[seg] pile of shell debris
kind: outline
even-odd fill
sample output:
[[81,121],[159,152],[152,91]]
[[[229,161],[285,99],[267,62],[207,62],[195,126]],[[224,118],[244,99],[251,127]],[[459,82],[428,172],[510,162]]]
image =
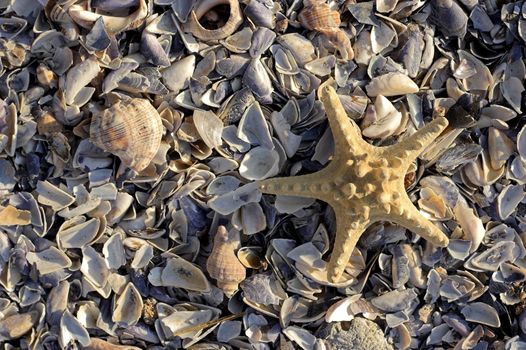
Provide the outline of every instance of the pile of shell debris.
[[[497,0],[0,0],[0,347],[5,350],[100,349],[431,349],[526,350],[526,123],[523,117],[525,81],[526,1]],[[327,264],[335,247],[335,233],[342,222],[354,228],[351,215],[314,197],[285,195],[305,190],[300,180],[329,166],[344,145],[333,133],[338,129],[319,93],[325,86],[344,117],[351,145],[357,138],[377,147],[403,145],[440,122],[435,137],[413,147],[426,146],[401,176],[403,194],[419,219],[441,234],[447,247],[435,245],[390,217],[367,224],[348,259],[336,259],[342,271],[328,277]],[[261,184],[277,176],[276,185],[299,181],[279,195],[266,194]],[[386,190],[363,182],[366,193],[383,198]],[[396,159],[386,159],[375,165],[380,177]],[[313,190],[337,196],[331,184]]]

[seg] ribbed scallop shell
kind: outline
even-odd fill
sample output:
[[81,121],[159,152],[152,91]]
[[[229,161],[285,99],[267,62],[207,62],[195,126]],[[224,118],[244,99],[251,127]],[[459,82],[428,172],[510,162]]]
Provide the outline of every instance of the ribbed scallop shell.
[[90,128],[90,138],[91,142],[100,148],[119,157],[124,165],[138,172],[147,167],[157,152],[160,145],[163,132],[163,128],[161,118],[157,111],[148,100],[135,98],[130,101],[120,101],[116,104],[100,113],[93,116]]
[[235,249],[237,249],[239,242],[239,233],[233,237],[224,226],[220,226],[214,239],[214,245],[211,253],[207,261],[207,270],[212,278],[217,279],[217,286],[223,290],[226,296],[231,297],[238,288],[238,284],[245,279],[246,275],[245,267],[240,262],[235,254]]
[[341,23],[340,14],[336,11],[332,10],[328,4],[324,3],[315,3],[310,6],[305,7],[300,13],[298,18],[301,24],[306,28],[310,30],[322,31],[331,28],[338,28]]

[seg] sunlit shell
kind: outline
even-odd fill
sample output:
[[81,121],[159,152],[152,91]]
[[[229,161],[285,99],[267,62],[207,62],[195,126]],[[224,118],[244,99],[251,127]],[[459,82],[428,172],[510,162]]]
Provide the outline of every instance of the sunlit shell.
[[139,172],[148,166],[159,148],[163,132],[163,128],[160,115],[150,103],[149,101],[142,99],[133,99],[127,102],[121,101],[109,108],[93,116],[90,128],[90,140],[96,145],[102,149],[118,156],[125,165]]

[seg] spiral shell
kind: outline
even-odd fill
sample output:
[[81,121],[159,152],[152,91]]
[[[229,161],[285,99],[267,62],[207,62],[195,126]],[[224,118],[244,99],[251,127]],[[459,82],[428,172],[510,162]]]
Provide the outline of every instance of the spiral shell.
[[326,30],[330,28],[337,28],[341,25],[340,14],[336,11],[332,10],[328,4],[324,3],[316,3],[316,2],[305,7],[300,13],[298,17],[301,24],[306,28],[310,30],[322,31]]
[[163,128],[161,118],[159,114],[149,101],[144,99],[135,98],[128,101],[121,101],[109,108],[95,115],[92,119],[90,127],[90,141],[98,147],[119,157],[124,165],[138,172],[146,168],[154,157],[159,148],[163,132]]
[[224,226],[219,226],[215,237],[212,252],[208,258],[206,267],[211,277],[217,280],[217,286],[222,289],[227,297],[231,297],[235,293],[238,288],[239,283],[245,279],[246,275],[245,267],[240,262],[234,252],[238,247],[240,239],[237,231],[228,232]]
[[343,30],[339,28],[341,21],[339,12],[331,9],[328,4],[317,0],[313,1],[307,1],[305,6],[298,16],[299,21],[304,27],[310,30],[314,30],[324,35],[331,45],[337,49],[343,59],[354,59],[354,53],[348,36]]

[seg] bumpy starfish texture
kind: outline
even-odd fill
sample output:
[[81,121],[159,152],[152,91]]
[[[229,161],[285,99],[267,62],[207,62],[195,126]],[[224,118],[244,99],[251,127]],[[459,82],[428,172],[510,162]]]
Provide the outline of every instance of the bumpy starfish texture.
[[370,224],[384,220],[393,222],[402,226],[421,236],[435,245],[443,247],[448,245],[448,237],[421,214],[413,204],[405,191],[404,178],[409,166],[432,141],[441,134],[448,124],[447,119],[442,117],[437,118],[404,140],[394,145],[386,147],[375,147],[362,139],[360,130],[348,117],[334,89],[326,84],[319,88],[318,95],[325,108],[333,136],[335,147],[335,153],[329,165],[318,172],[312,174],[290,177],[268,179],[259,182],[259,188],[263,193],[306,197],[319,199],[331,205],[336,214],[336,234],[334,246],[327,268],[328,279],[332,282],[338,282],[361,235]]

